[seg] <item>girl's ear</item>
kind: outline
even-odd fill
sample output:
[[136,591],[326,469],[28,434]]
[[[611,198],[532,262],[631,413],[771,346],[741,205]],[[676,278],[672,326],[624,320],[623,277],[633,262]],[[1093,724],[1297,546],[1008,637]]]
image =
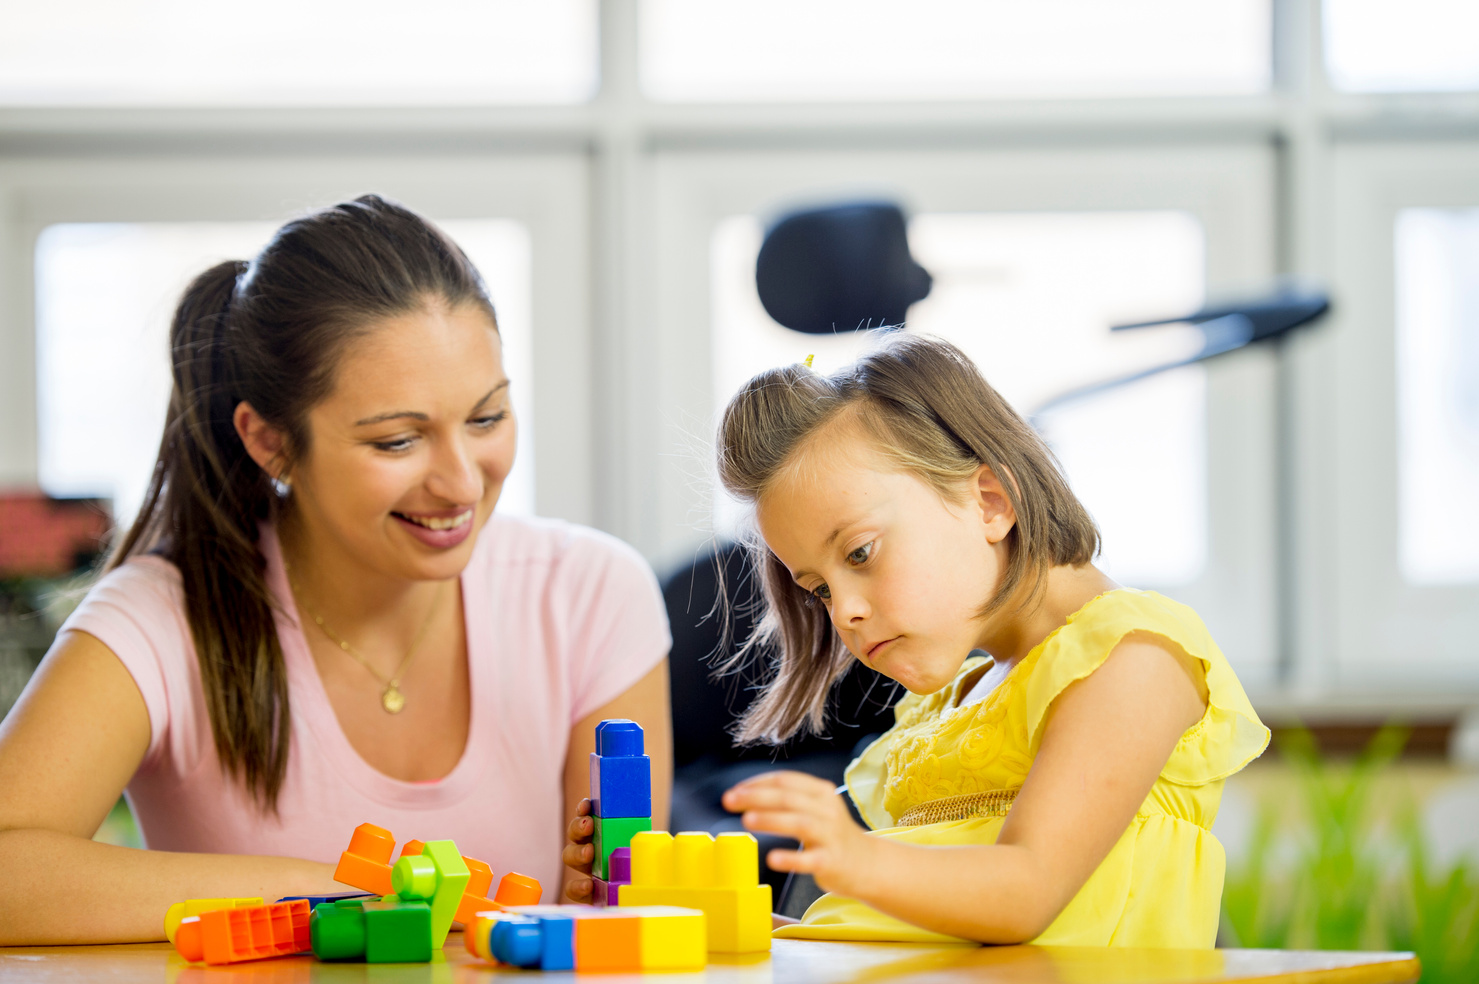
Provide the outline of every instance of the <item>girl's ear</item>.
[[1002,482],[989,465],[982,465],[973,476],[972,490],[973,500],[980,512],[988,543],[995,544],[1003,540],[1015,525],[1016,517],[1012,502]]
[[288,468],[287,445],[286,438],[282,431],[270,424],[245,400],[238,404],[233,413],[233,424],[249,456],[272,478],[280,481],[285,478]]

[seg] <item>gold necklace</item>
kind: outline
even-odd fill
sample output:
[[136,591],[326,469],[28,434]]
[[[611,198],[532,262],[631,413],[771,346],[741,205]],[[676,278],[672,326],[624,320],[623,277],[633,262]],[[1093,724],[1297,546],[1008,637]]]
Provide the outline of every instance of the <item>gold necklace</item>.
[[382,692],[381,703],[384,710],[391,714],[398,714],[405,706],[405,698],[399,687],[401,679],[421,643],[428,632],[438,608],[442,590],[446,582],[440,582],[428,616],[394,675],[388,678],[384,676],[369,663],[367,659],[333,631],[302,594],[299,584],[291,578],[291,569],[285,566],[293,593],[313,617],[316,625],[343,651],[360,663],[385,688]]

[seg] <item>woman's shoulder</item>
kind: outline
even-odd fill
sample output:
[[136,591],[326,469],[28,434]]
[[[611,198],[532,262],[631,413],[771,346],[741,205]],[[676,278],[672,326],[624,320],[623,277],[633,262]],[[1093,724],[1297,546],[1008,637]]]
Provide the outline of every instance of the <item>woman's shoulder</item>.
[[133,557],[99,577],[88,589],[69,620],[74,622],[82,614],[95,610],[121,609],[136,616],[183,613],[184,602],[182,580],[179,570],[172,562],[158,555],[147,554]]
[[641,592],[660,595],[655,575],[650,565],[633,547],[608,533],[564,520],[530,517],[500,517],[495,514],[482,531],[468,571],[474,578],[496,584],[514,576],[529,589],[540,590],[576,605],[590,602],[596,595]]

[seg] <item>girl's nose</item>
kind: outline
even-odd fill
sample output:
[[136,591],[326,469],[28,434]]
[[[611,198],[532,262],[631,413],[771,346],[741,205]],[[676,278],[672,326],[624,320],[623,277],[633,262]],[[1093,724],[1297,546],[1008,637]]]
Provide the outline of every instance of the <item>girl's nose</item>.
[[833,586],[832,619],[839,629],[856,628],[870,613],[870,608],[864,595],[856,591],[839,591]]
[[481,499],[483,488],[481,472],[467,442],[459,436],[439,443],[426,484],[432,494],[448,502],[459,504],[475,503]]

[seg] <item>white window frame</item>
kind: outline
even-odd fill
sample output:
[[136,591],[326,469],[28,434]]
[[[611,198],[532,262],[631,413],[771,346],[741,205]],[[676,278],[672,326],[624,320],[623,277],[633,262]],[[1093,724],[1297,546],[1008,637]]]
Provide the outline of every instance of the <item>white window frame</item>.
[[530,232],[534,418],[537,445],[548,450],[535,456],[535,507],[539,514],[593,523],[591,360],[587,266],[589,165],[584,155],[567,153],[484,157],[331,155],[217,159],[56,157],[0,162],[0,259],[5,275],[0,344],[17,357],[0,367],[0,414],[13,425],[0,429],[0,459],[7,467],[0,484],[34,485],[37,461],[34,262],[36,239],[51,224],[71,222],[284,221],[309,209],[370,191],[393,197],[436,219],[512,218],[524,224]]

